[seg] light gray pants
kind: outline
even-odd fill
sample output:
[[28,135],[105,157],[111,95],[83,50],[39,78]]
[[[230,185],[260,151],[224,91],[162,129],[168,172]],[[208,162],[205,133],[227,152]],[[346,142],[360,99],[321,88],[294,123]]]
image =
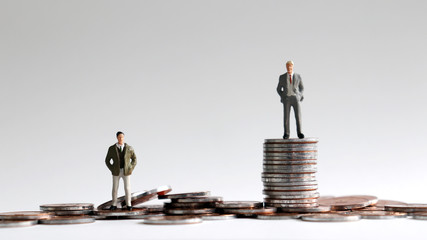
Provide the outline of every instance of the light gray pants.
[[122,178],[124,183],[125,195],[126,206],[131,206],[131,194],[130,179],[130,175],[126,176],[124,176],[123,170],[121,167],[119,176],[114,176],[113,174],[113,179],[112,198],[112,206],[117,206],[117,194],[119,185],[119,181],[121,177]]
[[296,121],[297,133],[301,133],[301,117],[300,106],[300,102],[297,96],[289,96],[283,101],[284,109],[284,130],[285,134],[289,134],[290,135],[289,123],[290,119],[290,108],[293,107],[294,112]]

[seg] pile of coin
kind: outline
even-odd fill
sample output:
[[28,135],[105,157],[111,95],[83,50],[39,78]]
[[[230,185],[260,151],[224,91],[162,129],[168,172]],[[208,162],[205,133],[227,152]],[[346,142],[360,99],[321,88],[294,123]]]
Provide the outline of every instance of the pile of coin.
[[319,206],[317,202],[319,196],[317,183],[315,175],[317,171],[317,148],[318,138],[305,138],[303,139],[266,139],[264,143],[264,154],[262,178],[264,186],[263,194],[266,195],[264,202],[266,207],[275,207],[280,211],[299,211],[299,209],[317,208]]
[[159,196],[159,199],[169,199],[170,202],[164,202],[164,210],[165,214],[170,215],[202,215],[211,214],[215,213],[215,206],[217,202],[222,202],[222,197],[212,197],[209,191],[203,191],[201,192],[191,192],[185,193],[171,194]]
[[94,205],[91,203],[65,203],[63,204],[45,204],[40,206],[40,210],[47,213],[51,213],[55,216],[48,218],[43,219],[39,219],[39,223],[44,224],[75,224],[92,223],[96,220],[90,215],[93,215]]
[[260,214],[271,214],[277,211],[276,210],[275,208],[264,208],[263,204],[262,202],[252,201],[227,201],[222,203],[217,204],[217,209],[219,213],[230,214],[235,214],[237,218],[238,217],[241,218],[245,218],[250,217],[248,218],[256,217]]

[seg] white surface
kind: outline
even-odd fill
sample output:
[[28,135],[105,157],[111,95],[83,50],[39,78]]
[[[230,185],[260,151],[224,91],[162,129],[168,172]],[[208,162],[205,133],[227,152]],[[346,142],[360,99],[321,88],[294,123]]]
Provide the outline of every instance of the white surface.
[[[265,138],[280,138],[282,134],[282,106],[275,90],[279,75],[285,71],[285,61],[291,59],[295,62],[294,71],[301,74],[305,87],[305,99],[301,106],[304,135],[320,137],[318,174],[319,190],[322,195],[370,194],[381,198],[411,202],[427,202],[425,186],[427,119],[425,108],[427,100],[425,74],[427,59],[426,2],[420,1],[94,1],[39,1],[1,0],[0,5],[0,112],[1,190],[0,211],[33,210],[46,203],[83,202],[103,203],[111,197],[111,177],[104,163],[107,148],[115,142],[115,132],[119,130],[126,132],[126,142],[133,146],[138,157],[138,164],[131,178],[133,192],[169,184],[178,192],[208,190],[229,200],[262,200],[262,143]],[[385,235],[390,238],[403,238],[404,233],[420,238],[422,222],[406,220],[329,224],[290,222],[244,221],[206,223],[197,226],[173,227],[144,226],[123,222],[61,227],[39,226],[29,229],[1,229],[0,238],[16,236],[60,236],[68,237],[116,239],[118,235],[128,237],[128,232],[149,234],[153,238],[214,238],[259,237],[263,233],[272,238],[287,236],[295,238],[342,238],[341,232],[348,238]],[[295,136],[293,119],[291,137]],[[123,194],[122,182],[118,194]]]

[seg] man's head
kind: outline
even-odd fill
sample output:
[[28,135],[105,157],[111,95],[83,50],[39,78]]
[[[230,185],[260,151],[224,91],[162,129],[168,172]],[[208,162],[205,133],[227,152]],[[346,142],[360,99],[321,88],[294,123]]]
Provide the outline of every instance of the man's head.
[[120,131],[116,133],[116,136],[119,144],[122,145],[124,142],[124,133]]
[[293,71],[293,65],[294,65],[293,61],[287,61],[286,64],[287,71],[290,75]]

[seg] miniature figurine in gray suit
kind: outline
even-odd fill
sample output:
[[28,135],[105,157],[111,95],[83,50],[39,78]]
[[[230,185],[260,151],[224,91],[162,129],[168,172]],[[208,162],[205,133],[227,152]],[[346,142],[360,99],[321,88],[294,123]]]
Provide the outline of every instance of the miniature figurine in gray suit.
[[297,134],[300,139],[304,138],[304,135],[301,130],[301,117],[300,102],[304,100],[303,93],[304,88],[301,77],[299,74],[293,72],[293,65],[294,65],[292,61],[288,61],[286,64],[287,72],[279,77],[279,82],[277,87],[277,91],[281,98],[284,108],[284,134],[283,138],[288,139],[290,135],[289,125],[290,115],[290,108],[293,107],[295,115],[297,130]]

